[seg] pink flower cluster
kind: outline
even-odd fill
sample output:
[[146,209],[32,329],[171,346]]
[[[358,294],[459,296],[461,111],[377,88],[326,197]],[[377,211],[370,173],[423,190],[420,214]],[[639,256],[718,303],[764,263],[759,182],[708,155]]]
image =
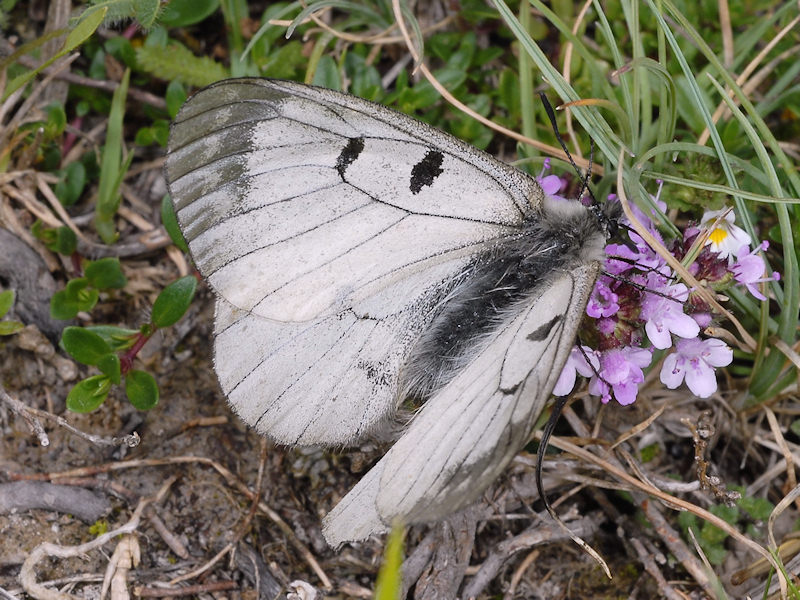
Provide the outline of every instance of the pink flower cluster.
[[[717,388],[715,369],[732,363],[733,351],[720,339],[700,337],[701,331],[713,321],[710,309],[699,296],[678,280],[663,258],[654,252],[639,235],[630,231],[630,244],[609,244],[606,248],[607,258],[603,274],[598,280],[588,303],[580,337],[583,343],[573,348],[553,392],[556,396],[567,395],[573,389],[578,374],[590,378],[588,391],[606,403],[613,398],[622,405],[634,403],[646,369],[651,364],[654,350],[673,350],[663,360],[660,372],[660,381],[672,390],[685,382],[691,392],[699,397],[709,397]],[[669,251],[680,260],[685,256],[699,235],[711,232],[689,270],[695,277],[717,290],[734,285],[744,286],[758,300],[767,300],[757,284],[779,278],[777,274],[765,278],[765,264],[762,254],[769,244],[763,242],[750,250],[750,236],[735,225],[733,211],[705,212],[698,226],[688,228],[681,239],[672,243]],[[652,219],[636,208],[637,219],[658,239],[663,240]],[[539,178],[547,192],[554,196],[561,189],[550,176],[543,178]],[[662,212],[667,206],[655,197],[655,202]]]

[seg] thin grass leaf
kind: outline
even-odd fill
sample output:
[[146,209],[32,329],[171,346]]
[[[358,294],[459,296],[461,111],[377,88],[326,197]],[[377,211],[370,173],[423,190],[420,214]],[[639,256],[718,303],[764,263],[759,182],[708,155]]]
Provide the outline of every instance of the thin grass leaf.
[[[503,0],[494,0],[494,3],[503,19],[519,42],[523,50],[528,53],[534,63],[544,76],[548,83],[565,102],[581,100],[580,96],[551,63],[545,54],[518,21]],[[614,160],[617,154],[616,147],[626,148],[626,153],[631,152],[614,132],[610,125],[595,111],[577,107],[573,112],[576,118],[597,146],[600,152],[610,160]],[[530,0],[564,34],[566,38],[574,44],[576,49],[593,71],[597,71],[598,79],[606,90],[607,98],[615,98],[610,84],[605,83],[605,74],[600,72],[593,58],[580,39],[575,36],[551,10],[536,0]]]
[[366,6],[344,0],[320,0],[309,4],[296,16],[288,27],[286,33],[286,39],[292,36],[296,28],[312,15],[325,8],[334,8],[348,14],[360,14],[370,22],[375,23],[378,27],[386,29],[391,23],[379,19],[379,15],[373,7]]
[[[618,151],[614,148],[620,147],[630,156],[632,152],[597,111],[576,107],[572,112],[601,152],[614,167],[623,171],[625,181],[629,181],[633,186],[632,194],[636,203],[640,206],[652,210],[661,225],[677,235],[677,228],[656,208],[652,199],[639,181],[640,173],[631,173],[627,164],[617,162]],[[576,101],[580,99],[576,91],[550,62],[541,49],[527,33],[505,3],[501,0],[493,0],[500,14],[519,42],[522,49],[529,54],[548,82],[565,101]],[[603,84],[609,99],[616,99],[612,89],[606,82],[605,71],[601,71],[595,63],[595,59],[579,38],[573,35],[568,27],[547,7],[537,0],[529,1],[547,17],[576,48],[584,58],[594,74]]]
[[622,80],[629,70],[634,78],[634,89],[645,85],[650,91],[650,75],[654,75],[663,85],[660,90],[659,117],[655,126],[655,134],[649,133],[653,126],[651,119],[653,111],[649,95],[645,96],[643,91],[635,91],[635,107],[641,106],[641,129],[640,145],[637,150],[639,154],[647,148],[667,142],[673,139],[677,120],[677,92],[674,80],[666,68],[655,60],[643,56],[632,59],[619,75]]
[[742,198],[756,202],[768,204],[778,203],[793,204],[800,204],[800,199],[796,198],[776,198],[762,194],[746,190],[736,189],[726,185],[701,182],[686,178],[661,172],[656,172],[652,171],[647,173],[648,177],[661,180],[667,183],[674,183],[683,186],[710,192],[716,192],[728,195],[739,194]]
[[[784,252],[783,294],[779,333],[780,338],[790,345],[794,343],[798,320],[798,308],[800,304],[800,282],[798,278],[798,265],[790,218],[786,204],[774,204],[781,232]],[[732,76],[685,17],[670,0],[663,0],[663,5],[721,76],[753,123],[758,131],[759,145],[766,142],[779,164],[792,164],[747,97],[736,83]],[[700,101],[699,88],[690,68],[681,52],[680,47],[666,23],[662,14],[657,11],[652,0],[645,0],[652,10],[690,85],[690,89],[697,94],[698,108],[709,129],[710,137],[717,151],[721,165],[731,187],[739,187],[715,126],[705,105]],[[777,352],[771,352],[760,366],[760,371],[776,374],[782,370],[783,356]],[[777,387],[765,388],[770,382],[765,376],[751,383],[751,393],[758,399],[768,398]],[[754,227],[744,206],[742,197],[736,194],[734,201],[745,228],[752,239],[756,239]],[[771,169],[766,171],[770,181],[770,188],[776,197],[784,196],[776,175]],[[788,169],[785,174],[794,187],[795,194],[800,188],[800,177]],[[774,375],[770,381],[775,381]]]
[[314,80],[315,75],[321,59],[328,46],[334,39],[334,35],[329,32],[323,32],[318,38],[312,49],[312,51],[309,57],[304,83],[311,84]]
[[[253,47],[266,32],[271,28],[276,27],[276,25],[271,25],[268,21],[263,23],[249,41],[242,52],[242,57],[249,56]],[[272,19],[279,20],[304,6],[299,2],[292,2],[281,10],[272,16]]]
[[[518,55],[518,70],[520,93],[521,121],[521,131],[524,136],[531,138],[536,138],[536,116],[534,94],[535,86],[533,72],[533,63],[528,53],[521,51]],[[519,17],[520,25],[527,33],[531,30],[531,12],[524,1],[520,6]],[[529,157],[535,154],[527,145],[517,144],[522,157]]]
[[395,524],[388,535],[384,553],[383,563],[380,567],[376,583],[375,600],[400,600],[402,588],[402,570],[405,528],[399,524]]
[[[630,85],[621,79],[619,88],[622,98],[620,110],[614,112],[625,132],[627,142],[635,154],[638,149],[638,111],[633,99]],[[604,11],[598,7],[597,13],[600,26],[599,30],[605,39],[610,50],[616,70],[621,69],[625,63],[610,25],[606,19]],[[628,28],[633,26],[629,21]],[[628,120],[628,114],[633,118]]]
[[[2,99],[4,100],[17,90],[50,65],[76,48],[92,35],[103,21],[105,14],[104,10],[97,11],[86,11],[75,27],[67,36],[62,49],[38,67],[22,74],[9,81],[3,94]],[[26,53],[40,45],[39,40],[27,49]],[[53,32],[52,38],[63,35],[63,31]],[[46,41],[43,36],[40,40]]]
[[125,172],[125,165],[130,165],[132,153],[123,164],[121,160],[123,143],[123,121],[125,110],[125,104],[130,75],[130,69],[126,69],[119,86],[113,94],[109,116],[98,185],[98,196],[95,211],[95,226],[100,236],[106,244],[112,244],[117,238],[114,222],[114,217],[120,205],[119,187]]

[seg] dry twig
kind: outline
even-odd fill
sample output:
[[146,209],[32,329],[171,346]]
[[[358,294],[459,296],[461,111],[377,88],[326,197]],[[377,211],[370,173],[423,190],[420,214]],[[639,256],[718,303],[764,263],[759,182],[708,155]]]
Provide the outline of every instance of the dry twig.
[[75,596],[45,587],[36,581],[36,565],[47,556],[62,558],[77,557],[90,551],[101,547],[118,536],[134,532],[138,528],[144,508],[151,502],[164,495],[175,480],[174,476],[168,480],[154,497],[142,499],[134,511],[129,521],[119,528],[101,535],[89,542],[76,546],[62,546],[48,542],[37,545],[25,560],[20,571],[19,579],[26,593],[39,600],[78,600]]

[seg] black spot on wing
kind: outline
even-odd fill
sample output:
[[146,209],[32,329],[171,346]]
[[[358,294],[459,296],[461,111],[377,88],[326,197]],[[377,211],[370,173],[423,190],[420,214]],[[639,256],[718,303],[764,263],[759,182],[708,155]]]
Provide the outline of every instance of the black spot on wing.
[[443,173],[441,167],[443,160],[443,155],[441,151],[435,150],[429,150],[421,161],[412,167],[410,183],[410,189],[413,194],[417,194],[426,186],[430,186],[439,175]]
[[344,180],[344,175],[347,169],[358,157],[364,149],[364,140],[361,136],[357,138],[350,138],[347,144],[340,154],[337,158],[335,167],[340,177]]
[[541,325],[527,336],[527,339],[533,341],[544,341],[549,335],[553,327],[560,321],[562,317],[561,315],[557,315],[548,322]]

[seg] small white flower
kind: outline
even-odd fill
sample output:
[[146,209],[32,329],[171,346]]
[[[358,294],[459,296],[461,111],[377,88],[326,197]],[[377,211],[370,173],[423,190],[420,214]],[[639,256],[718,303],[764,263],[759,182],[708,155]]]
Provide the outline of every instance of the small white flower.
[[726,366],[733,361],[733,352],[721,339],[711,338],[703,340],[696,338],[694,339],[679,339],[676,343],[676,351],[668,355],[664,360],[660,374],[661,381],[670,389],[675,389],[685,380],[688,387],[697,397],[706,398],[710,396],[716,391],[717,387],[715,368]]
[[[703,214],[701,225],[707,229],[712,229],[706,245],[710,245],[712,251],[719,254],[720,258],[727,258],[731,260],[738,255],[743,246],[749,247],[751,240],[750,236],[743,230],[734,224],[735,220],[735,215],[733,211],[728,209],[724,209],[717,211],[708,211]],[[723,218],[717,222],[717,218],[725,214]]]

